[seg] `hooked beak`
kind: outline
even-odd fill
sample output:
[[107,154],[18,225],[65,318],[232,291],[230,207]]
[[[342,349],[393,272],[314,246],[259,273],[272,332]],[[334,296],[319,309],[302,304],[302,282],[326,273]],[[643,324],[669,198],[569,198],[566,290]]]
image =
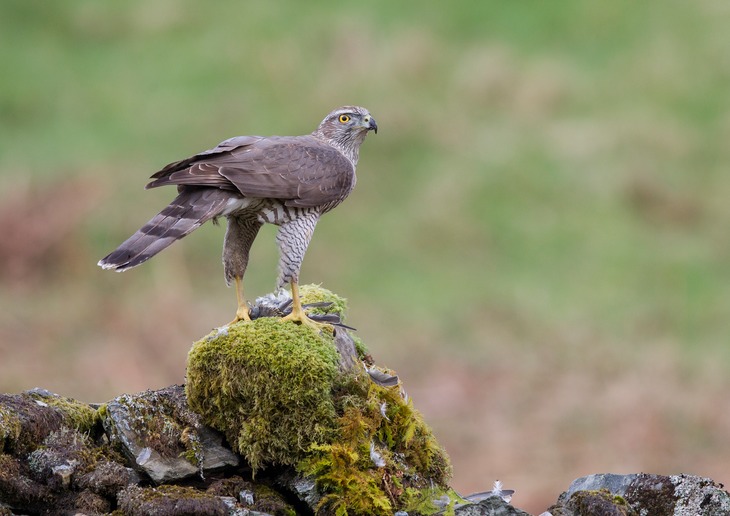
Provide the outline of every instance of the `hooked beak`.
[[369,132],[369,130],[373,130],[376,134],[378,129],[377,124],[374,119],[371,115],[366,115],[363,119],[363,125]]

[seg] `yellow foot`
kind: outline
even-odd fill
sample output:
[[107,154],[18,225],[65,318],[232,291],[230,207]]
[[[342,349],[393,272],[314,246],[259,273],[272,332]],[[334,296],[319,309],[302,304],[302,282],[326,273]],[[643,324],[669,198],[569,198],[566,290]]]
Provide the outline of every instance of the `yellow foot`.
[[243,293],[242,276],[236,276],[234,277],[238,306],[235,317],[227,326],[232,325],[240,321],[251,321],[249,313],[249,308]]
[[295,310],[280,320],[285,321],[291,321],[297,323],[297,322],[312,329],[313,330],[318,333],[325,329],[330,329],[334,327],[331,324],[322,322],[319,322],[309,318],[304,310]]
[[234,319],[225,326],[229,326],[234,324],[240,321],[251,321],[249,313],[248,307],[244,306],[239,306]]

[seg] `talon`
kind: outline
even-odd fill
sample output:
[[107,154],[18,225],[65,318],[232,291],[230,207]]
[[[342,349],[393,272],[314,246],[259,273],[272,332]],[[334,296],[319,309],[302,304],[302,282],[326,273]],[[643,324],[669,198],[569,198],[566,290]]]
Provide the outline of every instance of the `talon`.
[[252,320],[249,314],[249,311],[247,307],[240,307],[237,311],[234,319],[226,325],[228,326],[232,325],[240,321],[246,321],[248,322]]
[[312,329],[318,333],[324,329],[333,327],[331,324],[322,322],[315,321],[309,318],[305,311],[302,307],[300,298],[299,296],[298,283],[294,281],[291,282],[292,292],[292,312],[280,320],[287,321],[297,322]]
[[332,324],[315,321],[309,318],[303,309],[300,314],[296,314],[294,311],[281,319],[283,321],[288,321],[297,322],[312,329],[318,333],[324,329],[328,328],[332,328]]

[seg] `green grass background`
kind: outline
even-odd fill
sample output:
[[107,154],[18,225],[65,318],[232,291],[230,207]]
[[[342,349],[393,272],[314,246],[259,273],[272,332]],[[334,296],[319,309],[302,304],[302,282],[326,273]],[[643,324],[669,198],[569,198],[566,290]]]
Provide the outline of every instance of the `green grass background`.
[[[239,134],[300,134],[312,131],[327,111],[344,104],[365,105],[381,129],[362,146],[357,189],[346,202],[321,221],[305,261],[301,280],[319,283],[350,299],[350,319],[378,361],[396,369],[455,461],[455,487],[463,492],[488,488],[497,477],[516,491],[515,505],[542,512],[576,476],[598,472],[698,473],[730,484],[730,405],[730,203],[730,6],[715,0],[625,2],[456,2],[433,4],[413,1],[321,2],[66,1],[6,0],[0,4],[0,324],[0,390],[11,392],[39,386],[90,401],[182,381],[188,344],[235,314],[235,296],[223,283],[220,256],[223,229],[208,225],[139,269],[120,275],[102,271],[94,264],[173,198],[172,190],[142,191],[147,177],[162,166]],[[273,289],[277,256],[271,227],[258,238],[245,284],[250,297]]]

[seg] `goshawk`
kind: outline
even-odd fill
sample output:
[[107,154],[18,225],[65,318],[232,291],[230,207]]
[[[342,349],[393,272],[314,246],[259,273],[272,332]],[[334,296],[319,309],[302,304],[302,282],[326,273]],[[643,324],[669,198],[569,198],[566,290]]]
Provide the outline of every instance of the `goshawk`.
[[315,327],[319,324],[308,318],[301,306],[298,288],[299,274],[303,258],[319,218],[342,202],[355,186],[359,149],[370,129],[377,132],[376,122],[365,108],[353,106],[347,106],[335,110],[326,116],[315,131],[308,135],[285,137],[238,136],[224,141],[214,148],[168,165],[154,175],[146,188],[177,184],[178,195],[171,203],[114,251],[98,262],[101,267],[121,272],[141,264],[211,219],[224,216],[228,223],[222,251],[226,284],[235,283],[238,306],[234,322],[250,319],[242,282],[248,264],[250,247],[263,223],[276,224],[279,228],[276,239],[280,254],[277,288],[290,284],[292,293],[292,312],[285,318]]

